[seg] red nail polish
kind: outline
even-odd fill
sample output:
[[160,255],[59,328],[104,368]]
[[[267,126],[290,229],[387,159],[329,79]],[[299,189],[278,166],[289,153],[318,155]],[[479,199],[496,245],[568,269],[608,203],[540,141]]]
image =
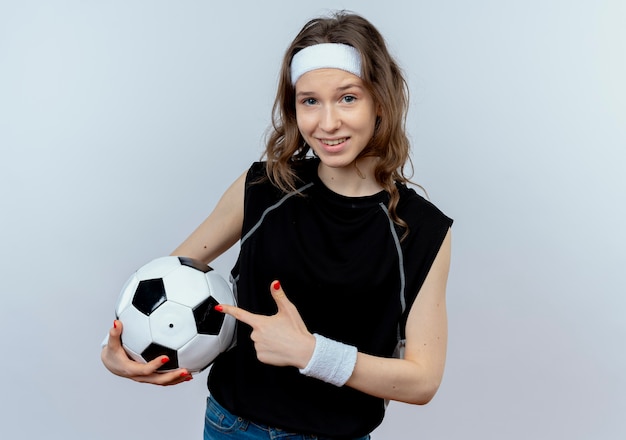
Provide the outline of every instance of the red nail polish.
[[114,328],[117,328],[116,320],[114,320],[113,325]]
[[168,362],[169,362],[169,358],[167,356],[163,358],[162,357],[161,362],[164,364]]
[[186,372],[182,372],[180,375],[180,377],[185,377],[189,374]]
[[281,286],[280,282],[279,281],[275,281],[273,284],[273,288],[276,290],[279,290]]
[[215,306],[214,309],[219,312],[223,312],[223,306],[218,304],[218,305]]

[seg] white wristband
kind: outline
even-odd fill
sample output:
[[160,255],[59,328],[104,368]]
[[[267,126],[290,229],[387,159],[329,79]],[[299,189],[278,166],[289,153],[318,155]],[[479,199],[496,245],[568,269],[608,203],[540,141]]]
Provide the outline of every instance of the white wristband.
[[311,358],[304,369],[299,369],[300,373],[307,376],[313,377],[336,386],[343,386],[351,376],[355,366],[357,357],[357,351],[356,347],[326,338],[318,334],[314,334],[316,341],[315,349]]

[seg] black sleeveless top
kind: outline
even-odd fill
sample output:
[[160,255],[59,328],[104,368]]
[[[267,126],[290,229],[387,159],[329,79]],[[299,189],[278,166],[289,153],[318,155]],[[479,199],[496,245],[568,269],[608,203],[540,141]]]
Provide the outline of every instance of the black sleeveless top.
[[[432,204],[404,185],[398,185],[400,200],[397,213],[409,226],[409,235],[400,242],[404,230],[392,222],[387,211],[388,195],[385,191],[366,197],[346,197],[333,192],[322,183],[317,174],[319,159],[306,159],[297,164],[298,190],[289,194],[280,191],[265,178],[265,163],[255,163],[248,172],[245,191],[244,218],[240,254],[232,273],[239,306],[254,313],[269,315],[276,313],[276,306],[269,292],[270,283],[277,278],[289,299],[295,304],[310,332],[356,346],[360,352],[391,358],[399,337],[403,338],[404,327],[409,310],[453,221]],[[382,421],[385,405],[383,400],[345,386],[338,387],[301,375],[296,367],[274,367],[258,362],[250,335],[251,327],[239,322],[236,347],[218,357],[211,369],[208,382],[210,392],[218,402],[234,414],[258,423],[296,432],[336,438],[352,438],[367,435]]]

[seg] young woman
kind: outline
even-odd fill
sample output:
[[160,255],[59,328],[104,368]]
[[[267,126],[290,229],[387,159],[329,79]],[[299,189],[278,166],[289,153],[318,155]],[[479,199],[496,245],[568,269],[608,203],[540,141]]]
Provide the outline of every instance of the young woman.
[[[447,328],[445,293],[450,257],[450,219],[409,187],[403,170],[409,159],[409,145],[404,125],[407,108],[407,83],[376,28],[359,15],[340,13],[328,18],[313,19],[303,27],[285,54],[274,109],[273,130],[267,141],[266,160],[254,164],[230,186],[209,216],[172,254],[192,257],[208,263],[240,240],[241,250],[232,274],[239,307],[223,305],[215,308],[238,319],[237,346],[219,356],[209,373],[205,439],[239,438],[246,439],[276,438],[365,439],[382,421],[387,399],[423,405],[432,399],[442,379],[446,354]],[[192,378],[185,369],[161,374],[155,371],[167,358],[158,358],[145,365],[129,360],[120,344],[121,323],[116,321],[101,357],[112,373],[139,381],[165,385],[177,384]]]

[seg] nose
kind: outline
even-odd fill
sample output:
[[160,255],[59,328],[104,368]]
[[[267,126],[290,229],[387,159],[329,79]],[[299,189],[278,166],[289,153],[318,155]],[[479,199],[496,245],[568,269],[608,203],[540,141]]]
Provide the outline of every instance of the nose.
[[339,114],[337,110],[332,106],[324,106],[322,110],[322,114],[320,116],[320,120],[319,125],[322,130],[328,133],[338,130],[341,125],[341,119]]

